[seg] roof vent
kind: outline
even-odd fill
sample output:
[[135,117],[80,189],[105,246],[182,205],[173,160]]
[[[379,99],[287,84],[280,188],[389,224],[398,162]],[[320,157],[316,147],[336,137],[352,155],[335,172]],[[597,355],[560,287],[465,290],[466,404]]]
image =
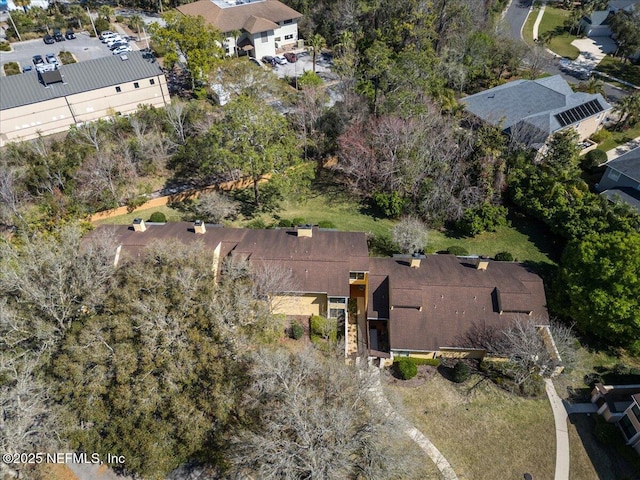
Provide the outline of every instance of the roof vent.
[[138,232],[142,232],[146,231],[146,226],[144,220],[140,218],[135,218],[133,221],[133,225],[134,231]]
[[123,55],[120,55],[121,60],[124,61],[128,60],[130,58],[125,54],[121,54]]
[[410,263],[410,267],[413,268],[419,268],[421,263],[421,257],[418,253],[414,253],[411,258]]
[[304,225],[299,225],[297,228],[297,236],[300,237],[312,237],[312,227],[309,223]]
[[199,234],[203,234],[206,232],[206,228],[204,222],[201,220],[196,220],[194,223],[194,229],[195,233]]

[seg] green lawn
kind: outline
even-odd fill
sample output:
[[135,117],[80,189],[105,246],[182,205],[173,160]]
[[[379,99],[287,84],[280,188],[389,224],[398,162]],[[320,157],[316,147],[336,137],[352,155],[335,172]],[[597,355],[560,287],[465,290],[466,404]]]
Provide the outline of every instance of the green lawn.
[[618,146],[628,142],[640,136],[640,122],[635,125],[635,126],[623,131],[612,131],[612,136],[598,145],[598,149],[606,151],[610,150]]
[[539,28],[539,36],[546,32],[551,32],[552,37],[547,47],[557,54],[573,60],[577,58],[579,54],[579,50],[570,43],[578,37],[570,34],[564,30],[564,23],[571,13],[567,10],[546,6]]
[[[487,232],[472,238],[458,237],[439,230],[430,231],[427,251],[433,253],[455,245],[462,246],[471,254],[492,256],[501,251],[507,251],[520,261],[552,263],[557,259],[560,247],[554,244],[554,237],[548,235],[545,229],[538,222],[520,217],[513,217],[511,226],[498,228],[496,232]],[[378,218],[364,208],[355,200],[344,194],[333,192],[325,194],[315,193],[304,201],[285,200],[281,203],[282,208],[274,214],[261,214],[266,225],[276,224],[278,219],[303,219],[305,223],[316,224],[323,220],[332,222],[339,231],[361,231],[380,236],[389,236],[395,220]],[[159,211],[165,214],[168,221],[181,221],[181,215],[179,211],[163,206],[140,211],[103,220],[97,221],[96,224],[129,224],[137,217],[147,220],[153,212]],[[241,217],[234,222],[224,222],[230,227],[245,227],[252,219]]]
[[599,71],[633,84],[640,87],[640,65],[634,65],[630,62],[623,63],[621,59],[608,55],[597,65],[596,69]]
[[537,399],[525,399],[503,391],[487,380],[477,384],[481,377],[473,376],[463,384],[454,384],[437,373],[422,385],[415,387],[397,385],[384,385],[391,401],[397,405],[399,412],[427,436],[444,455],[460,478],[471,479],[521,479],[526,471],[537,479],[553,479],[555,460],[555,435],[553,415],[548,400],[544,397]]
[[533,36],[533,26],[538,15],[539,7],[534,7],[527,18],[522,30],[522,36],[525,42],[531,45],[535,44],[534,43]]
[[174,209],[164,206],[161,206],[152,208],[141,210],[135,212],[106,219],[96,221],[95,224],[100,225],[106,224],[117,225],[131,224],[134,218],[141,218],[146,221],[149,219],[150,215],[156,212],[160,212],[164,213],[168,221],[172,222],[181,220],[181,213]]

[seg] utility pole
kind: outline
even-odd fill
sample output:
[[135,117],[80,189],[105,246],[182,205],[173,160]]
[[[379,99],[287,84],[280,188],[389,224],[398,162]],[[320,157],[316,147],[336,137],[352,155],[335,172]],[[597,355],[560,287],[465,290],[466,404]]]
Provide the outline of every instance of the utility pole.
[[98,37],[98,35],[94,22],[88,7],[87,8],[87,12],[91,22],[94,32],[96,37]]
[[21,37],[17,28],[13,20],[10,12],[8,12],[8,18],[9,18],[18,37],[19,41],[22,41]]

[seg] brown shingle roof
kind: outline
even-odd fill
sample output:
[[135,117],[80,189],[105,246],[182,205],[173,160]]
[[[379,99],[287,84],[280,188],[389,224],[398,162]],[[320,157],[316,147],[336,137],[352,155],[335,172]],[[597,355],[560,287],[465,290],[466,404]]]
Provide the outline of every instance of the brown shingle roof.
[[296,231],[283,229],[265,230],[239,229],[216,227],[207,224],[206,234],[195,234],[192,223],[182,222],[170,222],[165,224],[147,224],[146,232],[135,232],[131,226],[102,226],[98,229],[112,229],[122,247],[121,255],[138,256],[143,248],[155,241],[167,241],[174,240],[186,244],[193,242],[202,242],[212,250],[222,242],[221,259],[230,254],[258,263],[279,265],[289,269],[300,292],[321,292],[336,296],[349,296],[349,271],[367,271],[369,259],[365,232],[341,232],[314,228],[312,237],[297,237]]
[[406,261],[388,258],[370,258],[370,278],[376,279],[376,284],[370,288],[370,304],[377,308],[371,318],[384,318],[384,291],[380,287],[388,276],[390,307],[387,311],[389,320],[390,347],[395,350],[433,351],[443,347],[455,347],[459,336],[463,335],[474,323],[486,326],[502,327],[508,325],[518,313],[506,311],[500,315],[499,305],[520,312],[529,312],[543,323],[549,323],[543,284],[541,279],[521,264],[492,261],[486,271],[477,270],[473,262],[450,255],[430,255],[421,260],[421,268],[411,269]]
[[[201,0],[177,7],[177,10],[186,15],[203,17],[207,23],[211,24],[224,33],[243,29],[251,33],[256,33],[275,29],[278,22],[299,18],[302,14],[276,0],[256,1],[238,6],[221,7],[209,0]],[[251,21],[252,16],[257,20]]]

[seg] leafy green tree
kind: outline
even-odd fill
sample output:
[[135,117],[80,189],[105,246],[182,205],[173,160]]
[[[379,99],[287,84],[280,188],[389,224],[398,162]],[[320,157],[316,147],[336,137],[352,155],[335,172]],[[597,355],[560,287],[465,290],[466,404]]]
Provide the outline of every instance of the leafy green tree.
[[261,206],[259,183],[265,175],[287,176],[287,169],[299,161],[299,156],[293,135],[291,135],[287,120],[270,106],[261,101],[243,95],[229,102],[224,108],[224,117],[211,128],[210,133],[215,145],[210,145],[215,150],[216,164],[203,163],[202,169],[211,171],[221,168],[220,160],[230,170],[238,170],[251,178],[253,186],[254,202],[257,207]]
[[611,29],[615,37],[618,48],[616,54],[620,53],[626,60],[640,50],[640,8],[636,5],[635,9],[628,11],[621,9],[612,17],[609,23]]
[[163,46],[168,52],[165,58],[166,65],[173,65],[180,62],[184,59],[185,65],[191,76],[192,88],[196,88],[196,81],[201,81],[206,78],[225,53],[221,47],[222,37],[219,31],[206,23],[203,17],[186,16],[176,12],[170,12],[162,16],[166,23],[163,28],[157,23],[152,24],[149,28],[153,41]]
[[327,44],[326,39],[320,34],[316,33],[307,40],[307,44],[312,51],[312,55],[313,73],[317,72],[316,71],[316,63],[318,54],[322,52],[322,49],[326,48]]
[[602,234],[591,234],[569,243],[561,260],[558,285],[562,289],[560,296],[566,300],[560,304],[563,311],[575,321],[577,327],[582,333],[596,337],[608,345],[630,348],[635,353],[640,352],[640,234],[633,232],[613,232]]

